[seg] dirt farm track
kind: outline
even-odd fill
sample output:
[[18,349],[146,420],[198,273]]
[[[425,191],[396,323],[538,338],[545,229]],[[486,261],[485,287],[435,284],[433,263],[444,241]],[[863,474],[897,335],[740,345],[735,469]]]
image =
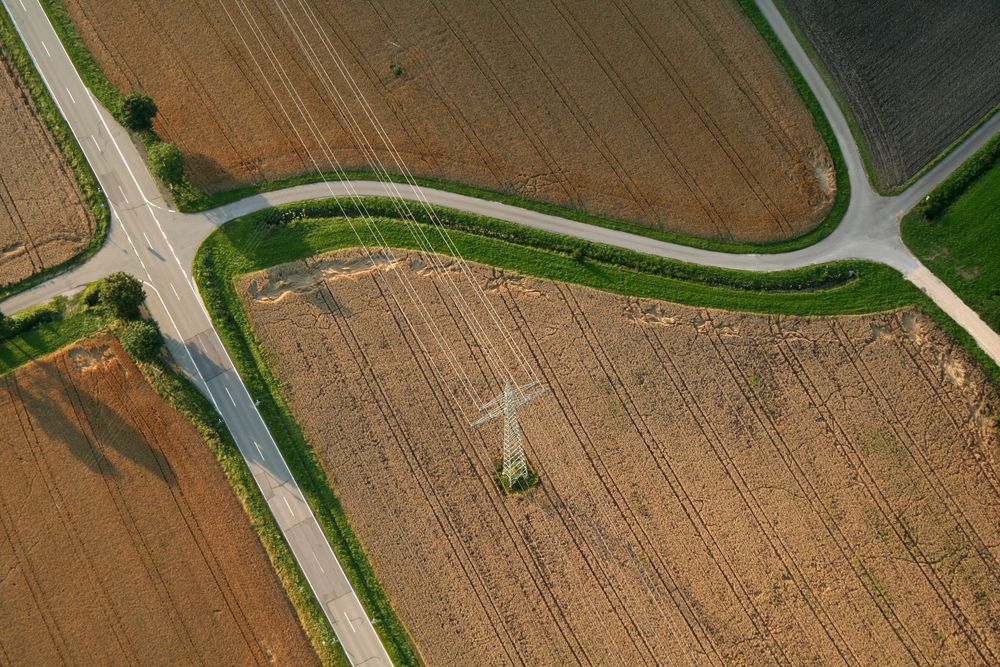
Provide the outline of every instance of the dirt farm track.
[[7,55],[0,48],[0,132],[3,138],[3,147],[0,151],[0,288],[20,281],[38,272],[72,258],[86,246],[95,232],[95,224],[74,177],[43,122],[35,113],[34,103]]
[[64,4],[109,78],[121,89],[148,91],[159,104],[158,131],[181,146],[193,182],[210,192],[311,171],[315,168],[289,124],[293,122],[321,169],[332,170],[328,150],[348,169],[379,165],[396,174],[402,169],[382,147],[375,153],[353,136],[336,95],[345,96],[370,140],[382,146],[338,71],[329,47],[342,57],[411,172],[489,188],[687,234],[724,239],[763,241],[799,236],[818,224],[831,204],[835,188],[830,157],[788,77],[752,24],[731,0],[591,2],[492,0],[487,3],[443,3],[438,0],[392,0],[376,3],[225,1],[148,2],[127,11],[107,0],[64,0]]
[[[456,279],[455,266],[409,255],[368,259],[343,251],[245,277],[239,287],[255,329],[380,578],[428,664],[712,664],[995,664],[1000,651],[1000,610],[998,437],[989,415],[995,400],[979,372],[925,318],[908,313],[810,320],[727,313],[629,298],[472,267],[501,316],[534,354],[529,362],[552,392],[522,411],[528,455],[543,481],[531,496],[503,497],[491,478],[501,427],[471,431],[466,424],[500,384],[449,300],[434,298]],[[470,368],[468,397],[435,346],[426,356],[377,287],[397,278],[404,271],[453,346],[459,367]],[[459,289],[474,300],[472,288],[458,279]]]
[[164,403],[112,338],[100,337],[78,344],[0,378],[0,665],[269,665],[310,665],[317,661],[253,528],[216,460],[191,423]]

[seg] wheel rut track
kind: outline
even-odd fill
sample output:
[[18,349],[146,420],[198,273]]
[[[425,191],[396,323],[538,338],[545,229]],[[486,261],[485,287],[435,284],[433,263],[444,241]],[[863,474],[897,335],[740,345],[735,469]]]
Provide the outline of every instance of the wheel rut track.
[[[562,415],[573,434],[579,440],[583,452],[601,485],[622,518],[631,516],[631,521],[626,520],[625,525],[632,537],[647,553],[655,556],[660,565],[660,570],[654,570],[662,585],[704,656],[714,655],[718,663],[726,664],[712,638],[714,633],[705,627],[703,622],[674,579],[669,568],[628,503],[624,498],[624,494],[597,452],[593,439],[586,429],[570,401],[556,401]],[[512,319],[520,319],[522,324],[518,328],[535,364],[541,371],[547,384],[557,396],[561,392],[565,398],[566,393],[559,381],[545,369],[551,368],[548,358],[513,295],[508,289],[509,298],[503,300]]]
[[[89,550],[85,548],[85,543],[69,513],[64,508],[69,507],[57,484],[49,482],[55,478],[42,450],[42,446],[32,423],[32,416],[22,407],[23,417],[19,414],[23,433],[31,451],[34,462],[45,484],[47,492],[57,510],[60,521],[73,541],[77,552],[86,560],[91,588],[96,598],[102,601],[104,607],[116,622],[111,629],[119,648],[131,664],[135,664],[136,651],[127,634],[121,633],[120,628],[124,626],[121,616],[107,592],[109,588],[93,574],[98,570],[94,566],[95,560]],[[87,433],[88,421],[81,420],[78,405],[78,394],[69,391],[65,378],[58,373],[54,373],[59,379],[73,413],[73,419],[94,458],[98,462],[102,479],[109,491],[109,496],[118,508],[118,499],[112,495],[106,472],[100,464],[101,458],[97,453],[92,433]],[[10,375],[10,383],[19,405],[25,406],[24,393],[15,375]]]
[[[812,483],[809,475],[794,453],[794,449],[788,444],[767,409],[746,385],[746,381],[734,357],[720,337],[713,340],[709,334],[709,339],[719,359],[723,361],[727,373],[756,419],[786,469],[795,481],[797,487],[810,504],[810,508],[817,517],[858,580],[909,655],[917,664],[929,662],[891,605],[871,584],[859,564],[861,560],[855,546],[841,530],[833,513],[823,500],[822,495]],[[741,417],[744,429],[749,433],[750,425]],[[706,317],[715,332],[715,326],[706,310]],[[788,366],[793,368],[790,361],[778,347]]]
[[[644,652],[656,663],[656,657],[635,619],[629,610],[629,606],[624,604],[616,587],[612,585],[612,579],[593,548],[585,549],[581,530],[572,514],[557,513],[557,517],[595,581],[596,581],[609,607],[618,618],[623,628],[631,624],[634,631],[630,636],[633,646],[641,656]],[[488,365],[489,370],[485,370],[477,358],[477,366],[484,379],[493,386],[502,386],[505,379],[498,376],[492,365]],[[568,505],[559,493],[553,488],[543,485],[541,490],[555,507],[568,509]],[[442,297],[442,301],[448,308],[453,322],[458,326],[458,321],[448,301]],[[462,333],[463,341],[471,355],[473,349],[466,336]],[[640,636],[643,645],[641,649],[635,642],[635,636]],[[440,296],[440,287],[435,281],[434,286]],[[545,473],[540,463],[536,461],[539,471]],[[611,599],[613,595],[617,600],[617,604]],[[621,616],[623,612],[627,616],[627,620]],[[608,585],[602,585],[602,578]]]
[[[669,480],[658,457],[654,454],[654,447],[649,443],[649,438],[655,441],[644,418],[640,414],[637,421],[633,414],[638,412],[635,408],[634,401],[621,378],[600,342],[599,338],[590,326],[583,314],[578,302],[572,294],[572,289],[564,288],[557,284],[557,289],[566,301],[573,304],[575,308],[571,307],[572,316],[576,324],[603,372],[609,380],[614,380],[609,384],[625,411],[633,428],[640,438],[651,457],[657,462],[657,467],[668,482]],[[762,533],[767,534],[753,510],[749,504],[743,491],[732,477],[727,464],[719,456],[711,438],[709,438],[702,425],[705,420],[704,415],[700,421],[692,410],[688,407],[692,417],[725,470],[727,476],[734,485],[743,502],[751,512]],[[788,663],[788,657],[780,643],[773,637],[767,624],[759,610],[743,587],[741,582],[740,587],[754,612],[750,619],[756,618],[760,625],[757,629],[781,655],[784,660]],[[768,540],[780,560],[784,561],[768,535]],[[680,486],[680,479],[673,470],[672,466],[667,463],[672,475],[676,478]],[[726,558],[727,565],[733,573],[735,580],[740,581],[735,575],[735,571]],[[625,390],[626,396],[623,398],[618,386]],[[778,661],[778,656],[774,655],[772,650],[772,655]],[[638,423],[642,421],[642,428]],[[666,463],[666,456],[662,458]],[[696,512],[692,503],[692,510]]]
[[[852,352],[848,357],[851,365],[859,379],[875,398],[877,406],[897,440],[901,442],[944,508],[974,549],[993,579],[1000,581],[1000,569],[994,556],[960,505],[949,492],[915,437],[895,410],[888,396],[867,364],[847,332],[835,322],[830,322],[831,329],[838,341]],[[939,405],[950,416],[940,390],[934,383],[926,381]],[[913,360],[915,367],[920,365],[916,358],[900,343],[900,348]],[[967,442],[962,431],[956,426],[956,433]],[[899,437],[901,431],[910,445],[906,445],[903,438]]]
[[[56,620],[48,611],[48,607],[41,601],[43,594],[30,560],[14,537],[14,528],[8,525],[6,517],[13,516],[8,505],[0,493],[0,529],[11,546],[17,563],[20,567],[28,589],[35,607],[38,611],[54,648],[63,664],[70,664],[66,656],[70,651],[62,632]],[[20,390],[13,375],[9,375],[5,382],[8,388],[8,394],[18,394],[18,401],[12,401],[18,421],[26,442],[36,442],[36,447],[31,448],[32,456],[36,458],[37,437],[26,413],[23,418],[21,411],[16,408],[18,404],[23,405],[20,395]]]
[[625,191],[632,197],[633,203],[644,208],[648,212],[652,212],[653,205],[632,178],[625,167],[616,156],[587,117],[578,100],[570,94],[560,80],[558,75],[546,61],[535,41],[533,41],[517,18],[517,14],[506,7],[502,0],[489,0],[494,10],[523,48],[539,71],[546,79],[566,110],[585,134],[592,145],[600,154]]
[[[394,416],[389,414],[383,406],[387,404],[387,397],[380,383],[365,369],[373,367],[351,326],[342,326],[338,318],[333,317],[340,335],[352,348],[352,355],[358,365],[369,393],[376,398],[375,402],[392,438],[413,476],[424,481],[420,486],[424,500],[431,509],[440,530],[446,537],[461,566],[466,579],[488,617],[500,621],[491,624],[497,639],[511,662],[515,659],[522,665],[528,664],[517,650],[517,645],[500,611],[488,596],[485,601],[480,593],[481,589],[488,589],[463,542],[451,537],[460,534],[445,508],[444,502],[433,491],[433,487],[426,471],[413,463],[420,460],[415,448],[405,437],[406,431]],[[432,384],[425,368],[419,361],[423,356],[413,345],[409,337],[405,335],[406,325],[399,321],[395,308],[377,278],[373,278],[380,297],[385,303],[413,358],[418,361],[418,367],[426,383]],[[336,299],[324,280],[321,295],[328,312],[337,313]],[[502,627],[507,638],[500,637],[498,627]],[[516,652],[513,657],[508,651],[508,647]],[[444,406],[439,403],[439,410],[445,411]],[[504,522],[505,529],[510,533],[509,526]],[[364,364],[357,362],[359,355]],[[483,487],[485,493],[490,491]]]
[[[912,562],[917,566],[925,580],[949,614],[957,627],[980,658],[987,664],[996,664],[995,656],[966,617],[935,569],[905,526],[900,526],[891,505],[879,488],[872,474],[832,412],[822,404],[818,388],[809,377],[794,350],[789,346],[790,355],[804,371],[795,375],[810,401],[820,415],[838,445],[837,449],[856,473],[859,481],[883,519],[909,554]],[[782,333],[779,325],[778,334]]]
[[134,551],[147,573],[149,579],[172,623],[178,636],[185,639],[192,656],[196,657],[199,664],[206,665],[205,657],[199,651],[181,611],[156,563],[151,550],[130,509],[124,492],[103,463],[104,457],[98,450],[99,438],[77,387],[61,373],[55,373],[63,387],[63,390],[74,413],[74,417],[86,442],[96,461],[110,498],[128,535]]
[[610,63],[604,56],[599,47],[575,20],[567,7],[558,0],[548,0],[550,5],[558,12],[566,25],[579,39],[612,86],[616,89],[622,101],[640,122],[662,155],[699,203],[703,211],[718,229],[731,239],[733,234],[725,219],[715,206],[712,197],[706,193],[679,156],[668,146],[661,142],[659,134],[654,131],[655,124]]
[[[453,34],[479,72],[490,85],[520,128],[523,135],[532,145],[535,151],[550,173],[560,173],[557,162],[541,140],[515,102],[514,97],[477,51],[466,33],[447,17],[446,13],[435,0],[428,0],[449,31]],[[573,202],[576,207],[583,208],[583,203],[579,194],[563,180],[559,184],[569,201]]]
[[[219,593],[226,605],[228,612],[256,663],[260,665],[267,665],[269,660],[263,648],[263,643],[257,635],[232,586],[222,567],[220,559],[209,542],[196,513],[177,483],[177,479],[169,462],[160,450],[149,444],[156,441],[156,427],[150,424],[149,418],[136,410],[133,404],[125,402],[122,409],[140,433],[145,447],[156,466],[170,493],[172,501],[187,530]],[[124,386],[112,375],[112,380],[121,390],[122,395],[126,394]]]

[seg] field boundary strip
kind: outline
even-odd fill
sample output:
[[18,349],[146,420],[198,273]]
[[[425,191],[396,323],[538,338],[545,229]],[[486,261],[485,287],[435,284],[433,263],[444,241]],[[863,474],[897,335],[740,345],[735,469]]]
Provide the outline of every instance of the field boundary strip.
[[[655,229],[633,222],[606,217],[547,202],[443,179],[390,173],[373,169],[359,169],[295,175],[214,193],[200,192],[187,180],[172,193],[179,211],[187,213],[204,211],[254,195],[294,186],[327,181],[352,180],[387,181],[404,184],[414,182],[423,186],[514,206],[611,229],[696,248],[731,253],[783,253],[813,245],[829,235],[839,224],[846,212],[850,196],[850,185],[843,157],[828,121],[814,96],[753,0],[739,0],[740,8],[782,67],[813,119],[814,125],[827,148],[833,162],[836,181],[836,197],[826,216],[812,229],[795,238],[763,243],[721,241]],[[86,85],[115,116],[123,94],[107,77],[60,0],[39,0]],[[148,147],[161,139],[151,130],[136,135]]]
[[81,149],[43,82],[8,13],[5,8],[0,14],[0,40],[22,82],[30,93],[32,102],[58,149],[58,153],[70,169],[76,182],[82,193],[95,224],[95,231],[85,247],[74,257],[36,273],[18,282],[0,288],[0,300],[31,288],[58,274],[83,263],[94,255],[104,243],[110,228],[110,210],[94,174]]
[[[146,380],[160,396],[193,424],[216,458],[261,542],[303,629],[322,663],[329,666],[347,667],[350,663],[337,641],[333,630],[313,594],[231,435],[205,397],[187,379],[177,376],[164,361],[144,361],[133,358]],[[87,294],[93,292],[95,283],[70,299],[62,297],[14,316],[14,320],[38,320],[14,335],[0,341],[0,378],[31,361],[51,355],[72,344],[104,332],[115,336],[115,324],[109,314],[86,304]],[[39,319],[38,312],[47,314]]]

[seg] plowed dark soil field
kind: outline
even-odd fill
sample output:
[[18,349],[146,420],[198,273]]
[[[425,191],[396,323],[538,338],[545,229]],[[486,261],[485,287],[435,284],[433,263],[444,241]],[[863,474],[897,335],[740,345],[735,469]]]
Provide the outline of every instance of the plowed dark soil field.
[[0,664],[9,665],[268,665],[306,665],[318,663],[253,528],[214,456],[190,422],[162,401],[114,339],[102,337],[86,341],[0,378]]
[[781,0],[815,49],[841,91],[857,121],[870,152],[878,181],[888,188],[900,186],[1000,103],[1000,4],[992,0],[962,0],[958,2],[878,0]]
[[0,154],[0,288],[13,284],[49,267],[62,263],[79,253],[90,241],[96,230],[95,223],[71,170],[67,166],[43,121],[36,115],[33,101],[8,57],[0,47],[0,128],[3,144]]
[[[381,163],[392,173],[402,169],[382,146],[331,54],[338,53],[409,169],[416,174],[472,184],[687,234],[724,239],[765,241],[798,236],[818,224],[833,200],[832,162],[810,116],[777,60],[735,3],[724,0],[661,2],[641,0],[584,3],[495,0],[485,3],[445,3],[435,0],[358,3],[187,0],[128,6],[106,0],[63,1],[109,78],[123,90],[144,89],[159,102],[158,131],[182,147],[195,184],[212,192],[315,169],[288,122],[286,111],[322,169],[331,168],[323,149],[329,148],[344,166],[362,168]],[[338,109],[338,94],[343,95],[368,138],[380,148],[373,154],[350,134],[351,123]]]
[[[429,665],[617,665],[996,664],[1000,649],[1000,552],[998,436],[989,413],[995,397],[980,372],[924,317],[905,312],[833,319],[778,318],[691,308],[620,296],[473,267],[471,272],[529,357],[528,364],[551,391],[520,411],[529,460],[543,481],[528,497],[506,497],[494,484],[493,465],[500,452],[500,424],[471,430],[467,423],[502,385],[450,301],[436,297],[454,282],[471,304],[477,297],[456,269],[405,253],[373,263],[353,253],[336,253],[250,275],[239,285],[252,322],[381,580]],[[380,288],[404,274],[424,301],[466,376],[462,381],[428,335],[426,356]]]

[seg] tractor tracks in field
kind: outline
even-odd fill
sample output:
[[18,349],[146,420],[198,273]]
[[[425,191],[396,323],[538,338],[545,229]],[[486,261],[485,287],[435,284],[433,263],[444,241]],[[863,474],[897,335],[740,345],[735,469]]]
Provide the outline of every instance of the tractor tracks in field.
[[[795,377],[816,412],[822,419],[833,439],[835,447],[857,476],[857,480],[886,525],[904,548],[924,579],[972,648],[986,664],[996,664],[996,657],[984,640],[974,628],[945,583],[917,542],[910,529],[902,522],[858,451],[856,444],[852,442],[843,426],[823,400],[821,392],[791,345],[784,341],[785,358]],[[781,326],[777,324],[775,328],[779,341],[783,339]]]

